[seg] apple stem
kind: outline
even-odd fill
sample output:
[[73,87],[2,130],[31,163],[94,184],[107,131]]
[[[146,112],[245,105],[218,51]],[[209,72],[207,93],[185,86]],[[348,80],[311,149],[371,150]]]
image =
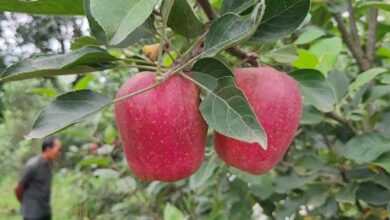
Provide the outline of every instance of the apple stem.
[[182,56],[182,60],[185,60],[190,53],[194,51],[193,50],[200,44],[203,43],[204,40],[208,32],[207,30],[205,33],[204,33],[200,36],[198,38],[183,54]]
[[165,73],[163,79],[164,77],[164,80],[175,74],[176,74],[183,70],[194,62],[198,59],[199,59],[202,54],[199,54],[195,56],[185,63],[176,68],[173,69]]
[[[145,88],[132,93],[118,98],[114,99],[111,104],[117,102],[121,101],[123,100],[134,96],[145,92],[150,90],[156,87],[161,84],[167,79],[171,76],[178,73],[184,69],[198,59],[201,55],[202,54],[198,54],[198,55],[192,58],[186,63],[165,73],[163,76],[159,75],[156,78],[156,82],[153,84]],[[156,69],[156,68],[148,66],[144,66],[140,67],[139,65],[134,65],[131,67],[144,68],[142,67],[152,68]],[[189,77],[184,74],[180,74],[186,77]]]

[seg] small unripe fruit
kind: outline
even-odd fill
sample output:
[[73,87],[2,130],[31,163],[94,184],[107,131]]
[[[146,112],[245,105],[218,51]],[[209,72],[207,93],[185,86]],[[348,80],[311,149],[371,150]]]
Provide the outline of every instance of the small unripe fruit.
[[94,154],[96,154],[98,150],[99,146],[97,143],[91,143],[88,147],[88,149],[89,153]]
[[[206,136],[206,125],[199,111],[199,92],[196,86],[191,82],[177,75],[171,77],[157,87],[140,94],[116,103],[115,106],[115,115],[118,128],[126,158],[129,166],[133,173],[141,179],[151,181],[155,180],[166,181],[174,181],[188,177],[198,169],[204,157],[204,152]],[[156,80],[155,73],[149,72],[142,72],[131,78],[122,86],[116,97],[121,97],[147,87],[155,83]]]
[[235,70],[235,74],[237,86],[242,90],[263,127],[267,135],[268,141],[268,146],[267,150],[263,150],[258,143],[246,143],[215,133],[214,138],[214,142],[215,148],[219,156],[228,164],[242,170],[255,174],[262,174],[273,168],[282,157],[291,143],[294,137],[299,124],[302,112],[302,98],[299,87],[293,79],[284,73],[268,67],[262,68],[240,68]]

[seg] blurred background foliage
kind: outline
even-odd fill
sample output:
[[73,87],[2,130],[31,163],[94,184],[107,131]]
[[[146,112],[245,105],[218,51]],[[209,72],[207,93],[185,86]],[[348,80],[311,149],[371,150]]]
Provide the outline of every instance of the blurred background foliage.
[[[261,176],[253,176],[227,166],[214,155],[210,134],[205,161],[199,171],[188,179],[174,183],[142,182],[133,177],[124,160],[114,121],[112,109],[107,109],[84,122],[59,133],[64,145],[62,159],[56,165],[53,197],[54,219],[162,219],[166,220],[189,219],[388,219],[390,211],[390,143],[390,3],[381,0],[379,10],[374,57],[368,58],[369,66],[361,66],[343,39],[334,16],[339,15],[345,26],[350,27],[347,1],[313,0],[310,13],[300,28],[292,34],[276,42],[261,45],[245,44],[245,48],[259,54],[262,63],[290,72],[301,69],[316,69],[326,77],[331,93],[325,87],[323,92],[305,94],[305,103],[309,99],[311,105],[305,104],[304,113],[296,139],[282,160],[272,172]],[[0,85],[0,219],[18,219],[18,205],[12,193],[21,165],[30,157],[40,151],[40,141],[26,141],[24,137],[28,132],[38,112],[59,94],[68,91],[88,88],[112,98],[123,81],[139,70],[135,69],[115,69],[85,75],[52,77],[16,82]],[[36,53],[66,53],[81,42],[74,39],[90,35],[86,19],[81,16],[64,17],[38,16],[5,12],[0,14],[0,69]],[[364,5],[369,1],[352,1],[357,30],[362,42],[366,42],[369,31],[369,12],[372,8]],[[124,50],[114,49],[110,51],[113,55],[140,54],[143,44],[136,44]],[[245,66],[246,64],[227,53],[221,53],[231,66]],[[180,50],[186,48],[186,39],[176,37],[171,43]],[[214,10],[219,11],[222,0],[211,0]],[[148,43],[157,43],[152,39]],[[165,62],[171,63],[167,57]]]

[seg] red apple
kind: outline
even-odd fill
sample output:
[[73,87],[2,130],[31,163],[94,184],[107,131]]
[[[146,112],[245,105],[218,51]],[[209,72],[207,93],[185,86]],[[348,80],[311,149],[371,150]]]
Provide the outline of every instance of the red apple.
[[[116,103],[115,106],[115,115],[118,128],[126,158],[129,166],[133,173],[141,179],[150,181],[154,180],[167,181],[174,181],[188,177],[196,171],[200,166],[204,156],[207,127],[199,111],[199,92],[196,86],[191,82],[175,74],[156,88]],[[155,73],[151,72],[142,72],[131,78],[124,84],[118,92],[117,97],[121,97],[139,90],[154,84],[156,80]]]
[[254,174],[262,174],[273,168],[282,157],[291,143],[294,137],[299,124],[302,112],[302,98],[299,87],[295,81],[285,73],[281,72],[269,67],[262,68],[240,68],[235,70],[236,82],[238,87],[242,90],[263,127],[267,135],[268,141],[268,146],[267,150],[263,150],[258,143],[246,143],[215,133],[214,138],[214,143],[216,151],[221,158],[228,164],[244,171]]

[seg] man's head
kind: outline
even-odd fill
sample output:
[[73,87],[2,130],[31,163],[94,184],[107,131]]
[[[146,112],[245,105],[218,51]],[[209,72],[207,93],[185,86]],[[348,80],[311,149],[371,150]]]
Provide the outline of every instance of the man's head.
[[51,161],[57,160],[60,156],[61,155],[62,143],[60,139],[56,137],[51,136],[49,137],[44,138],[42,145],[42,151],[46,160]]

